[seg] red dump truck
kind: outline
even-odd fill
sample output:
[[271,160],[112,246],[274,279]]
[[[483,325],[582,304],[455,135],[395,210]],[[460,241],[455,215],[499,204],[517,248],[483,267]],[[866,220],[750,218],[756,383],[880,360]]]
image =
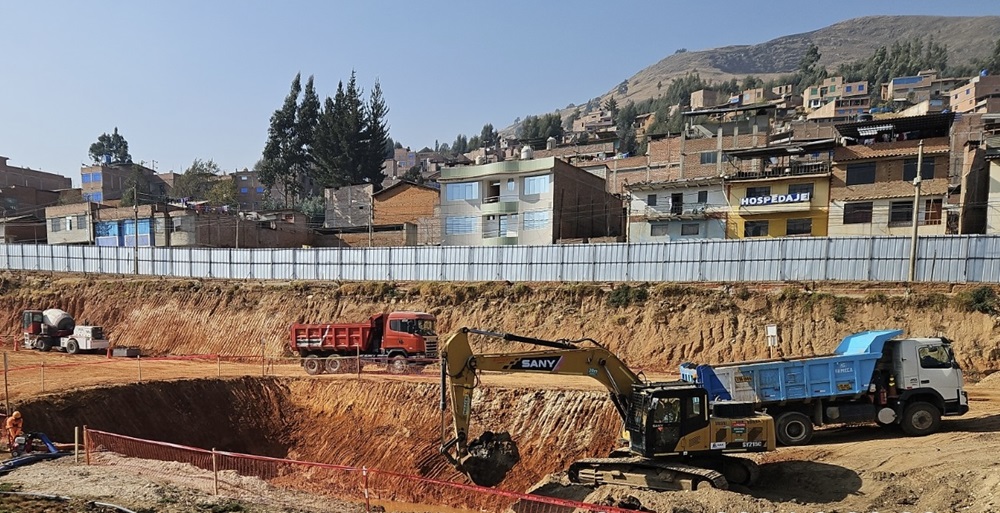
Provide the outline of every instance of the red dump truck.
[[357,372],[360,361],[351,357],[375,357],[386,360],[390,372],[401,374],[413,369],[419,370],[437,356],[436,317],[429,313],[402,311],[374,315],[366,322],[356,323],[292,324],[290,328],[290,349],[302,356],[302,364],[307,374]]

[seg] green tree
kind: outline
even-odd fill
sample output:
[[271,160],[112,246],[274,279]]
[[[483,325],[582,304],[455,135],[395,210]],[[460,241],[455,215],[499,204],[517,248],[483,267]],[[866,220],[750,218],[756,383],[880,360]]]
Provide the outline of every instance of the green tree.
[[442,154],[449,154],[451,151],[450,146],[446,143],[442,143],[437,151]]
[[225,179],[216,180],[207,193],[206,199],[213,205],[238,205],[237,186],[234,179]]
[[604,109],[611,112],[612,117],[616,117],[618,109],[618,104],[614,96],[610,96],[608,100],[605,101],[604,105]]
[[296,146],[300,140],[297,133],[296,113],[298,109],[298,98],[301,91],[300,74],[296,74],[282,107],[274,112],[271,117],[267,140],[263,153],[263,158],[258,164],[258,178],[268,189],[280,185],[286,205],[299,193],[300,179],[301,146]]
[[310,76],[305,86],[301,103],[297,106],[295,120],[295,136],[296,140],[293,149],[295,173],[299,181],[298,192],[305,197],[322,196],[322,190],[319,186],[315,170],[313,153],[320,110],[320,101],[315,91],[314,78]]
[[203,200],[208,199],[208,193],[213,187],[221,171],[218,165],[211,159],[204,161],[200,159],[195,159],[190,167],[182,174],[175,179],[171,193],[173,197],[182,198],[190,198],[198,200]]
[[498,133],[494,128],[492,124],[488,123],[483,126],[481,131],[480,138],[480,142],[483,147],[493,147],[497,143],[498,139]]
[[637,115],[637,110],[634,102],[630,101],[623,108],[619,110],[616,122],[617,132],[619,136],[618,152],[622,153],[626,153],[630,155],[635,155],[638,146],[636,138],[636,132],[634,126],[634,122]]
[[376,80],[371,92],[365,113],[363,133],[367,141],[368,150],[364,157],[361,173],[364,182],[373,183],[375,191],[380,191],[382,182],[385,178],[383,170],[383,164],[386,159],[392,157],[393,151],[387,151],[387,145],[389,141],[389,126],[386,119],[390,109],[385,103],[379,81]]
[[150,194],[150,181],[146,174],[142,171],[142,167],[133,164],[129,164],[130,171],[129,175],[124,182],[120,204],[122,206],[128,206],[149,204],[160,198],[153,198]]
[[452,151],[456,154],[463,154],[469,152],[468,138],[463,134],[458,134],[455,140],[452,145]]
[[477,150],[482,147],[480,136],[475,135],[468,139],[468,147],[469,151]]
[[380,84],[377,80],[366,104],[362,99],[362,90],[357,86],[356,75],[353,71],[345,89],[343,82],[339,83],[334,97],[326,99],[318,120],[315,144],[312,153],[315,160],[319,182],[326,187],[336,187],[366,183],[371,183],[376,191],[380,189],[384,176],[382,169],[383,161],[393,153],[389,150],[396,145],[390,141],[387,120],[388,108],[382,95]]
[[119,134],[117,127],[115,127],[112,135],[105,133],[98,137],[98,140],[90,146],[88,154],[95,163],[104,162],[105,155],[110,157],[110,164],[117,165],[130,164],[132,160],[128,147],[128,143],[123,136]]

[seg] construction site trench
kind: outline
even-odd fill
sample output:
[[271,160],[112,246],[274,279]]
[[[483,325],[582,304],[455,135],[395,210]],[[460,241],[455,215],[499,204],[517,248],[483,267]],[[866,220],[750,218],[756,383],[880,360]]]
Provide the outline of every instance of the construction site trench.
[[[560,472],[578,458],[606,456],[616,443],[621,422],[602,388],[589,380],[557,380],[547,376],[485,377],[475,397],[474,436],[485,430],[510,432],[518,444],[521,461],[500,488],[521,492],[535,490],[567,499],[628,504],[663,512],[988,511],[1000,509],[1000,465],[994,457],[1000,449],[1000,375],[1000,316],[967,308],[961,297],[970,287],[935,286],[907,288],[891,284],[788,285],[753,289],[717,284],[700,287],[644,286],[647,296],[616,304],[614,288],[594,285],[242,283],[182,280],[116,280],[87,277],[8,274],[0,276],[0,321],[15,330],[22,310],[52,307],[74,312],[81,320],[104,325],[116,344],[141,347],[148,356],[219,354],[241,357],[284,357],[289,323],[357,318],[392,310],[427,311],[437,316],[440,334],[470,326],[552,339],[592,337],[650,376],[666,376],[687,360],[710,363],[770,357],[763,330],[769,323],[781,326],[781,349],[787,356],[829,352],[845,334],[871,329],[902,328],[911,336],[942,334],[954,340],[956,357],[976,385],[969,386],[971,413],[945,420],[941,432],[915,440],[868,424],[820,431],[813,445],[753,456],[761,465],[761,480],[751,491],[642,492],[604,487],[599,490],[563,487]],[[59,387],[35,392],[36,371],[23,371],[27,384],[12,384],[13,406],[23,412],[30,430],[46,432],[59,441],[72,441],[77,426],[208,449],[376,469],[443,480],[466,482],[437,451],[441,441],[440,387],[433,372],[405,377],[288,374],[215,378],[216,364],[211,362],[166,362],[137,384],[135,375],[91,379],[97,373],[120,369],[119,363],[86,365],[61,371]],[[398,501],[496,511],[496,498],[469,491],[428,494],[426,487],[398,482]],[[479,342],[480,351],[507,349],[497,344]],[[84,385],[72,387],[73,371]]]

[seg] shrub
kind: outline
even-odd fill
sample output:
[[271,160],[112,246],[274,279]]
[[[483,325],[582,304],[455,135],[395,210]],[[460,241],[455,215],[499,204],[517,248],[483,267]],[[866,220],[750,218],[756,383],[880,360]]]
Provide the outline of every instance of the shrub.
[[847,300],[842,297],[835,297],[833,301],[832,317],[836,322],[841,323],[845,322],[847,317]]
[[742,300],[746,300],[750,298],[751,294],[749,290],[746,286],[742,285],[737,287],[734,294],[736,298]]
[[649,299],[649,292],[643,287],[633,287],[627,284],[621,284],[613,289],[609,295],[606,303],[610,306],[619,308],[626,307],[632,304],[643,304]]
[[997,298],[996,293],[991,286],[982,286],[972,290],[960,293],[957,298],[960,306],[967,311],[972,312],[978,312],[990,315],[997,313]]

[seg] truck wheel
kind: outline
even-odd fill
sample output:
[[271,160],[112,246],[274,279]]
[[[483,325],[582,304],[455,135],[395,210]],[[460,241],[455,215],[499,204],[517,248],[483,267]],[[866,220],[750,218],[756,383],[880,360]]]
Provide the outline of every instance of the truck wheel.
[[325,372],[330,374],[334,374],[342,372],[342,363],[340,358],[336,356],[331,356],[325,359]]
[[388,362],[388,369],[389,373],[394,374],[406,374],[408,371],[408,363],[406,357],[401,355],[390,358]]
[[936,407],[929,403],[923,402],[916,402],[906,407],[901,423],[901,427],[906,434],[912,436],[924,436],[938,431],[941,423],[941,413]]
[[76,354],[80,352],[79,344],[76,339],[70,339],[66,342],[66,352],[69,354]]
[[51,350],[52,346],[51,340],[43,339],[39,339],[37,342],[38,349],[43,352],[47,352]]
[[322,374],[323,370],[323,365],[320,359],[315,355],[310,355],[306,356],[302,363],[305,370],[308,375],[317,375]]
[[779,443],[786,446],[796,446],[807,445],[811,440],[813,433],[813,426],[809,417],[803,413],[797,412],[787,412],[778,416],[776,423],[776,437]]

